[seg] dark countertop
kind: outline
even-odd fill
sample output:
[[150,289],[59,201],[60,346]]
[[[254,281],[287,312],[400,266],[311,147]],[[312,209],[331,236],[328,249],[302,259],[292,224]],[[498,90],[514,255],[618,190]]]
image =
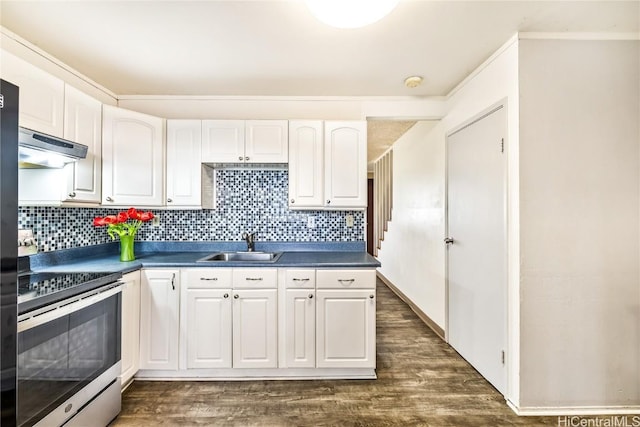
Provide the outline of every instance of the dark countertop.
[[104,245],[99,245],[40,254],[30,257],[32,271],[71,272],[120,272],[125,273],[144,268],[181,268],[244,267],[301,268],[375,268],[380,266],[379,262],[361,248],[359,244],[339,243],[302,244],[298,243],[264,243],[256,246],[256,251],[283,252],[282,256],[275,262],[197,262],[197,260],[215,252],[246,250],[242,244],[226,242],[205,244],[200,241],[193,244],[186,242],[136,242],[136,260],[131,262],[120,262],[118,242]]

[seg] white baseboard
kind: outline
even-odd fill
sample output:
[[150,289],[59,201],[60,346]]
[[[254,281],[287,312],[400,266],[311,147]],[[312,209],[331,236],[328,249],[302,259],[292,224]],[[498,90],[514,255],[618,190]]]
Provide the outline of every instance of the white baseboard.
[[[507,399],[508,406],[519,416],[602,416],[625,415],[640,415],[640,406],[595,406],[573,407],[517,407]],[[629,420],[629,425],[640,425],[640,417],[634,417],[635,420]],[[638,424],[630,423],[634,421]]]

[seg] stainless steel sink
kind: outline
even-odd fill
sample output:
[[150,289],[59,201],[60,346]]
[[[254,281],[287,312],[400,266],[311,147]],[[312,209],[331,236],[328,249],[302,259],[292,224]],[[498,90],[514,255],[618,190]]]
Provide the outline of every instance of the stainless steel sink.
[[270,252],[222,252],[209,255],[198,260],[197,262],[276,262],[282,254],[281,252],[276,253]]

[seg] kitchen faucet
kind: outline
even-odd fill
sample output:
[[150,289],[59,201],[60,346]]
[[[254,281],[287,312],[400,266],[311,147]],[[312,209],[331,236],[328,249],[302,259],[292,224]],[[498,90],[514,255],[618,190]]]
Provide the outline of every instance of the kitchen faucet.
[[247,246],[247,251],[252,253],[255,249],[255,233],[249,233],[245,232],[242,234],[242,238],[246,240]]

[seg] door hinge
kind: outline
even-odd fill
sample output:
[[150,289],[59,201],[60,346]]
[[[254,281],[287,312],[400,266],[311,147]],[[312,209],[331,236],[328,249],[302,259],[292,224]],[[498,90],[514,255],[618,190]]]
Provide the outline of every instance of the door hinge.
[[502,138],[501,141],[501,153],[504,153],[504,138]]
[[501,362],[504,366],[505,362],[505,352],[503,349],[501,352]]

